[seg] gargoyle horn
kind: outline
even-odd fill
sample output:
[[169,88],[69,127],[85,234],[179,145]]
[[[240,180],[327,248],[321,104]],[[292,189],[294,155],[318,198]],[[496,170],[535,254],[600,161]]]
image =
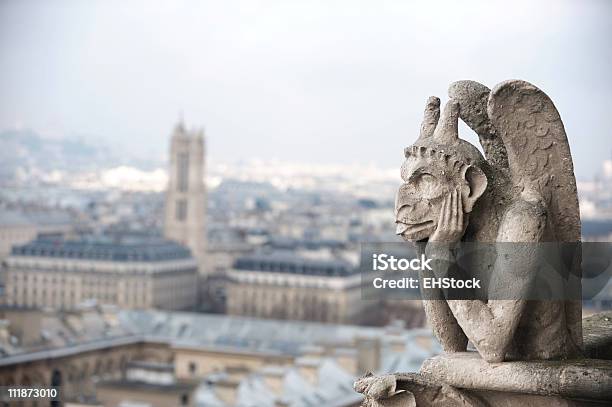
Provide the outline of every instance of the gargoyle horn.
[[421,126],[420,135],[418,140],[423,140],[432,137],[440,116],[440,99],[434,96],[430,96],[427,101],[424,113],[424,117]]
[[446,104],[439,122],[434,131],[433,137],[437,143],[444,145],[452,145],[458,138],[458,123],[460,107],[458,102],[451,99]]

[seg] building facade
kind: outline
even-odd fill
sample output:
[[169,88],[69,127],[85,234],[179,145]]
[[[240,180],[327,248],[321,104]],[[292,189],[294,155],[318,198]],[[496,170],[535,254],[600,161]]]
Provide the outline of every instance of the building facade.
[[195,391],[198,383],[186,381],[181,382],[175,381],[174,367],[172,363],[165,363],[146,361],[132,361],[127,364],[123,372],[123,377],[119,379],[96,382],[96,399],[100,407],[123,407],[127,404],[132,406],[135,401],[138,406],[155,407],[166,407],[170,406],[185,407],[195,407]]
[[228,275],[227,300],[227,314],[279,319],[304,320],[337,323],[363,323],[370,313],[369,308],[372,304],[361,299],[360,275],[356,267],[347,261],[313,259],[300,256],[293,252],[276,251],[271,253],[258,253],[241,257],[235,263]]
[[204,170],[205,166],[204,157],[205,147],[203,130],[187,131],[181,121],[175,128],[171,137],[169,179],[166,195],[164,223],[164,236],[168,239],[178,242],[188,247],[202,266],[206,247],[206,230],[205,226],[206,212],[206,190],[204,182]]
[[4,262],[4,304],[9,307],[73,309],[92,299],[101,304],[111,304],[130,309],[141,309],[154,308],[176,310],[194,308],[197,300],[197,262],[191,255],[188,249],[174,242],[158,238],[134,238],[84,237],[77,240],[49,239],[38,239],[27,244],[14,247]]

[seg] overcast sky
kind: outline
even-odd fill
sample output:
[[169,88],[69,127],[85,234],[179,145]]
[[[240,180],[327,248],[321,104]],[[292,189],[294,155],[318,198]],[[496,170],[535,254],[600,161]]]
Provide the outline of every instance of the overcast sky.
[[612,156],[611,102],[612,78],[612,1],[487,1],[477,2],[341,1],[166,1],[0,1],[0,128],[31,128],[53,137],[77,134],[156,158],[165,156],[169,134],[182,110],[188,126],[205,126],[211,159],[229,162],[252,157],[314,163],[372,163],[389,168],[401,165],[403,147],[411,143],[417,134],[425,100],[430,94],[446,98],[447,84],[458,79],[475,79],[491,87],[508,78],[522,78],[539,86],[555,101],[568,131],[578,177],[587,179],[599,171],[602,161]]

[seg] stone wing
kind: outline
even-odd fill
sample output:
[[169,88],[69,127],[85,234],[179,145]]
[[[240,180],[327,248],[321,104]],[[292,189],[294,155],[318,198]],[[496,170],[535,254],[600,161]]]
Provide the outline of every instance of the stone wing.
[[542,91],[530,83],[519,80],[510,80],[498,84],[491,92],[488,102],[488,114],[498,136],[502,139],[507,151],[509,169],[515,186],[523,193],[535,193],[543,199],[548,209],[548,223],[554,234],[548,239],[560,242],[575,242],[580,240],[580,223],[577,191],[571,155],[564,127],[559,114],[550,98]]
[[457,101],[460,106],[460,118],[477,134],[487,160],[491,165],[503,171],[507,170],[508,166],[506,150],[501,139],[497,135],[488,116],[487,110],[487,106],[490,93],[490,89],[481,83],[469,80],[463,80],[452,83],[449,87],[448,94],[450,98]]
[[[563,124],[559,114],[552,101],[545,93],[530,83],[519,80],[510,80],[498,84],[491,92],[488,103],[488,115],[497,134],[502,139],[507,151],[509,169],[516,191],[526,199],[539,199],[547,209],[547,227],[548,235],[543,238],[547,241],[558,242],[578,242],[581,238],[581,230],[578,200],[571,153]],[[582,347],[581,301],[566,301],[566,318],[570,334],[578,346]],[[568,290],[581,290],[581,249],[573,258],[573,273],[568,278]]]

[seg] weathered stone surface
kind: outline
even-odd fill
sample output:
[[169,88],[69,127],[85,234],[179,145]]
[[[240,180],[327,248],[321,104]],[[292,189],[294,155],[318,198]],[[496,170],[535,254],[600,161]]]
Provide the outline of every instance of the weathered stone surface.
[[[580,222],[573,165],[566,134],[560,116],[551,100],[538,88],[524,81],[510,80],[499,84],[491,90],[477,82],[463,81],[452,84],[449,90],[450,101],[440,113],[440,100],[435,97],[428,98],[418,140],[404,151],[406,158],[401,171],[403,181],[396,199],[396,233],[425,252],[434,261],[433,276],[445,275],[456,254],[456,242],[515,242],[528,243],[553,242],[579,242]],[[474,406],[606,406],[612,399],[612,361],[583,359],[583,355],[602,358],[612,354],[610,316],[588,318],[585,323],[585,347],[582,338],[581,303],[569,296],[557,301],[527,300],[527,294],[535,284],[536,251],[525,250],[511,268],[503,261],[488,264],[477,260],[467,268],[472,275],[461,277],[488,276],[487,284],[477,297],[485,300],[450,299],[447,292],[440,289],[423,292],[424,305],[429,323],[447,353],[426,361],[419,372],[365,377],[355,383],[355,389],[365,395],[365,406]],[[465,121],[478,135],[486,155],[486,160],[474,146],[458,137],[458,118]],[[580,291],[580,252],[572,258],[573,271],[562,289]],[[512,300],[493,299],[490,294],[507,286],[515,290]],[[469,340],[479,352],[465,352]]]
[[583,319],[583,330],[585,354],[588,357],[592,358],[612,360],[612,311],[606,311]]
[[485,362],[475,351],[440,355],[423,362],[420,373],[426,380],[443,382],[454,387],[471,390],[484,390],[500,392],[521,393],[549,396],[558,396],[570,399],[581,399],[612,400],[612,362],[604,360],[586,359],[559,361],[515,361],[496,363]]
[[[492,389],[482,390],[478,388],[459,388],[448,385],[438,378],[434,378],[412,373],[364,377],[355,383],[355,389],[365,395],[363,406],[368,407],[508,407],[586,407],[609,406],[609,399],[605,398],[601,399],[568,398],[552,394],[544,395]],[[522,379],[533,379],[523,375]],[[530,362],[516,362],[520,363],[532,363]],[[441,376],[441,372],[435,376]],[[496,387],[501,387],[497,383]]]
[[460,108],[460,118],[474,130],[478,136],[487,160],[495,167],[504,169],[508,169],[508,163],[506,149],[501,139],[497,136],[487,112],[487,104],[490,93],[490,89],[480,83],[466,80],[452,83],[449,88],[448,92],[451,99],[458,101]]
[[[405,150],[406,160],[402,167],[402,180],[396,203],[397,233],[407,241],[426,242],[424,251],[438,264],[451,264],[455,255],[451,248],[457,242],[516,242],[527,243],[580,241],[580,225],[576,185],[568,142],[559,114],[551,100],[541,90],[523,80],[502,82],[491,91],[483,85],[470,81],[462,81],[451,85],[449,92],[451,98],[441,113],[439,98],[431,97],[427,102],[419,137],[413,145]],[[488,263],[476,260],[468,270],[473,274],[459,277],[467,278],[483,276],[490,280],[478,297],[489,300],[448,299],[440,289],[424,292],[424,305],[429,322],[446,352],[466,351],[468,338],[485,360],[495,362],[511,359],[531,360],[573,358],[582,355],[581,302],[568,300],[550,301],[527,300],[527,296],[536,281],[537,253],[535,249],[522,252],[519,264]],[[458,120],[460,116],[478,133],[487,155],[486,160],[473,145],[458,137]],[[497,300],[486,294],[509,288],[513,290],[509,300]],[[448,269],[434,267],[434,277],[446,276]],[[579,290],[580,279],[576,278],[570,285]],[[580,275],[579,266],[574,269]]]
[[431,380],[415,373],[398,373],[384,376],[367,376],[360,379],[355,383],[354,389],[365,395],[364,406],[369,407],[421,406],[442,407],[487,407],[478,398],[468,393],[452,387],[439,380]]

